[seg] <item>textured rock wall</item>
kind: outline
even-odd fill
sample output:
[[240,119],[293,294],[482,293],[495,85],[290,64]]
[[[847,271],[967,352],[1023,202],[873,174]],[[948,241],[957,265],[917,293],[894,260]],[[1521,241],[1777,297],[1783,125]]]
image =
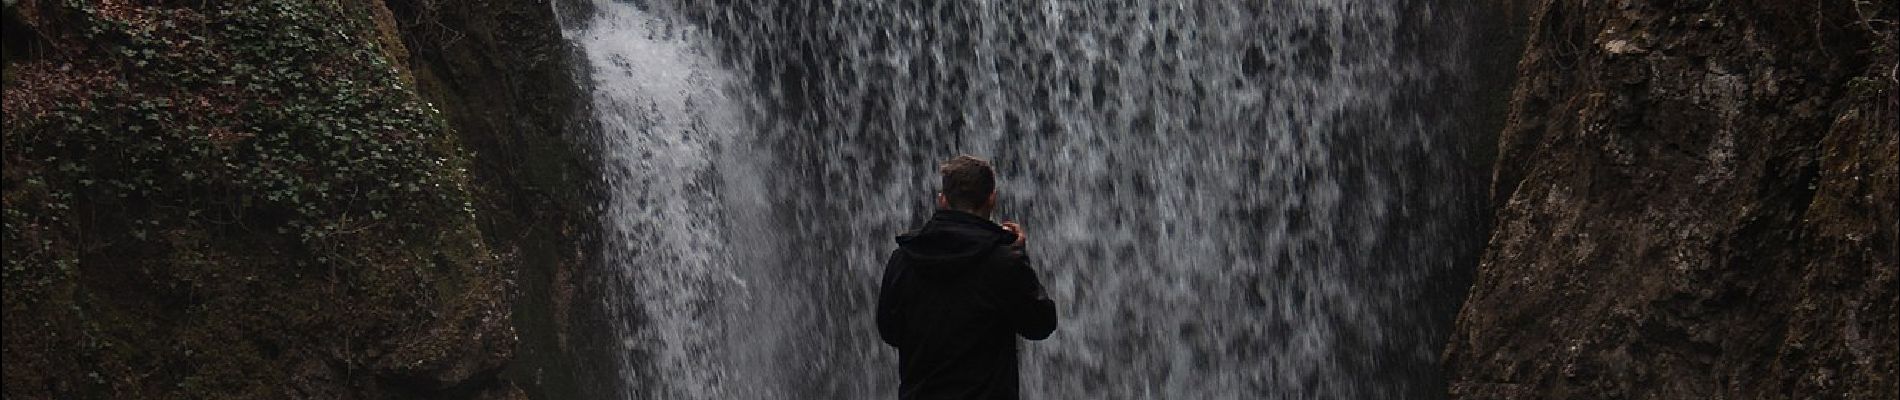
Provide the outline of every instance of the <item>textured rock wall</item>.
[[1454,398],[1895,398],[1900,337],[1896,337],[1896,259],[1897,147],[1894,6],[1891,2],[1625,1],[1545,1],[1534,4],[1507,125],[1501,135],[1493,192],[1497,213],[1494,230],[1445,354]]
[[576,54],[562,35],[549,0],[388,0],[422,93],[442,106],[444,116],[472,156],[472,181],[481,229],[512,270],[516,288],[513,317],[521,340],[514,360],[501,376],[519,384],[532,399],[583,399],[591,393],[587,382],[618,380],[610,374],[600,336],[607,333],[585,285],[579,285],[593,270],[591,235],[599,218],[595,213],[597,165],[590,157],[589,126],[574,118],[587,103],[581,96],[568,58]]
[[20,1],[5,6],[5,235],[5,398],[574,398],[575,345],[569,344],[571,283],[587,252],[581,239],[591,170],[566,125],[574,89],[565,64],[568,53],[547,3],[536,1],[450,2],[422,0],[289,0],[246,2]]

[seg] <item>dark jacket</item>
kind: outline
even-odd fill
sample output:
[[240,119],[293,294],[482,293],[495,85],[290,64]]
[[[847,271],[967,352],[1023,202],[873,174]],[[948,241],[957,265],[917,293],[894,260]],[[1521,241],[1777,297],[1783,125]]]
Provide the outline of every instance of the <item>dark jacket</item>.
[[900,360],[900,399],[1016,399],[1019,395],[1016,335],[1035,341],[1048,337],[1056,326],[1054,303],[1046,297],[1023,249],[1012,245],[1015,236],[983,217],[955,210],[938,210],[921,229],[897,237],[898,249],[893,252],[884,271],[877,309],[877,323],[882,340],[898,349]]

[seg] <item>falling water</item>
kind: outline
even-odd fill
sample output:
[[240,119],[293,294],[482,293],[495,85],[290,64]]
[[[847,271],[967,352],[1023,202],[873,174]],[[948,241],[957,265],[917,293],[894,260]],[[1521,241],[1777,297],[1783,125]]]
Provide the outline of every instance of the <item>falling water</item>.
[[1028,398],[1441,398],[1436,356],[1457,290],[1455,265],[1473,250],[1477,172],[1453,137],[1460,52],[1459,14],[1427,2],[1390,0],[902,2],[858,0],[828,2],[734,1],[628,2],[572,0],[562,4],[566,34],[586,55],[610,198],[607,204],[604,308],[614,316],[622,381],[612,392],[627,398],[892,398],[896,353],[877,339],[872,317],[878,278],[893,235],[919,224],[930,212],[935,163],[958,152],[990,156],[1000,172],[1001,217],[1023,221],[1038,268],[1063,320],[1051,340],[1023,344],[1024,393]]

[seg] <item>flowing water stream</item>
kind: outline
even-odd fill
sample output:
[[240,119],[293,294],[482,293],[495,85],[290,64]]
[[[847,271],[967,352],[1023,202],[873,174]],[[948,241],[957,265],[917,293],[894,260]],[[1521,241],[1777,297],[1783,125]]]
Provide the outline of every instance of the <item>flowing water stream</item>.
[[1058,304],[1060,327],[1049,340],[1022,344],[1024,395],[1042,399],[1442,398],[1436,358],[1461,289],[1458,269],[1479,246],[1480,171],[1455,138],[1465,17],[1432,1],[1356,0],[1191,1],[568,1],[559,3],[566,36],[585,56],[608,192],[601,302],[614,321],[619,376],[602,397],[699,399],[894,398],[896,353],[877,339],[872,313],[879,275],[895,234],[921,223],[931,211],[936,162],[958,153],[976,153],[997,163],[1002,217],[1023,222],[1043,281]]

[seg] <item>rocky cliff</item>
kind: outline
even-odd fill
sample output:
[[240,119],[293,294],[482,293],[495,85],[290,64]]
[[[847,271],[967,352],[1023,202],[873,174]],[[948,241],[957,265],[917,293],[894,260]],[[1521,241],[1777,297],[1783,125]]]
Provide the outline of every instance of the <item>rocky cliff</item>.
[[511,269],[515,291],[513,315],[520,339],[514,358],[500,376],[519,384],[531,399],[586,398],[600,390],[588,382],[611,382],[619,379],[606,363],[611,360],[597,302],[578,300],[593,298],[588,285],[580,285],[594,270],[592,233],[597,229],[597,161],[592,158],[591,125],[586,101],[573,76],[575,49],[562,37],[550,0],[386,0],[409,55],[407,62],[415,71],[419,93],[440,105],[444,118],[471,155],[470,172],[478,225]]
[[1895,63],[1895,5],[1885,1],[1621,1],[1543,1],[1529,7],[1530,22],[1495,171],[1496,224],[1445,354],[1453,398],[1895,398],[1900,340],[1896,323],[1896,203],[1900,201]]
[[5,11],[4,201],[5,205],[4,392],[7,398],[485,398],[572,397],[573,346],[563,339],[572,318],[570,282],[586,253],[577,224],[585,217],[589,163],[566,127],[573,94],[564,45],[546,2],[440,2],[425,0],[303,0],[238,2],[7,1]]

